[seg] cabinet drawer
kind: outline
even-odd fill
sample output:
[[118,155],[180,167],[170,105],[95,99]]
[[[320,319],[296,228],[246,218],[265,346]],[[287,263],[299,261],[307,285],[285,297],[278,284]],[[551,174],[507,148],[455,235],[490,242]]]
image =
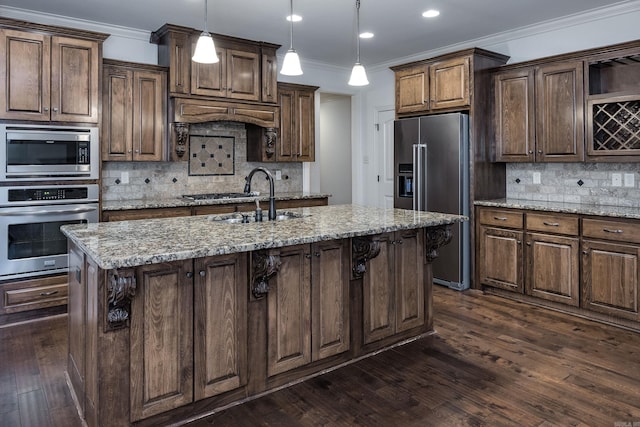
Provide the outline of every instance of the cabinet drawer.
[[553,214],[527,213],[526,220],[526,228],[530,231],[537,231],[562,234],[577,236],[579,232],[579,221],[577,216],[564,216]]
[[523,213],[521,212],[508,210],[494,209],[481,209],[479,217],[481,225],[482,224],[508,228],[517,228],[521,229],[523,226]]
[[590,219],[586,218],[583,221],[583,236],[587,237],[607,240],[631,242],[634,243],[640,243],[640,223],[636,222],[628,222],[613,220]]
[[29,310],[67,304],[68,287],[66,282],[47,286],[30,287],[19,289],[7,289],[3,290],[3,311],[6,313],[11,313]]

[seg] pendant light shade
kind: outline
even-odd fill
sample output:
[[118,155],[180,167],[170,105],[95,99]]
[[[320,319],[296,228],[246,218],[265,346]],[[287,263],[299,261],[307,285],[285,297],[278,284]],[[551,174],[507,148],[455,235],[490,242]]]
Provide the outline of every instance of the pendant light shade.
[[348,84],[352,86],[364,86],[369,84],[369,83],[364,66],[360,62],[360,36],[359,38],[360,31],[359,20],[360,0],[356,0],[356,37],[357,55],[356,62],[352,70],[351,76]]
[[290,18],[290,47],[285,56],[282,67],[280,73],[283,75],[292,76],[296,76],[304,74],[301,68],[299,56],[293,47],[293,0],[290,0]]
[[208,64],[220,62],[217,55],[213,39],[208,31],[207,18],[208,18],[207,7],[208,0],[205,0],[205,15],[204,30],[198,39],[192,60],[195,62]]

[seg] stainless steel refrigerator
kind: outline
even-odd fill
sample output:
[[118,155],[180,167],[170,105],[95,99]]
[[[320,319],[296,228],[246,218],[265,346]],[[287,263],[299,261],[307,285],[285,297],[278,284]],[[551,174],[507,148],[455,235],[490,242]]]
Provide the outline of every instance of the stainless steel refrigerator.
[[[452,214],[469,215],[469,119],[467,114],[459,113],[444,114],[397,120],[394,124],[394,152],[395,174],[394,207],[399,208],[432,211]],[[434,282],[460,291],[470,287],[470,241],[469,222],[454,224],[452,242],[440,249],[439,256],[433,263]]]

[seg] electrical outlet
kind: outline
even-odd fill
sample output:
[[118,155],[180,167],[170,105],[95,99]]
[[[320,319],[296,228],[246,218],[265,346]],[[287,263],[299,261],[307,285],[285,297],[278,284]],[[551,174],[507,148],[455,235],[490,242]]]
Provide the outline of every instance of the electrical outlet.
[[635,182],[634,178],[635,178],[633,173],[625,173],[624,176],[624,187],[635,187]]
[[533,184],[541,184],[541,173],[539,172],[533,172]]
[[121,175],[120,180],[122,184],[128,184],[129,182],[129,173],[127,172],[121,172]]
[[614,173],[611,175],[612,179],[612,186],[614,187],[618,187],[622,186],[622,175],[619,173]]
[[282,174],[281,170],[276,170],[275,173],[275,180],[281,180],[282,178]]

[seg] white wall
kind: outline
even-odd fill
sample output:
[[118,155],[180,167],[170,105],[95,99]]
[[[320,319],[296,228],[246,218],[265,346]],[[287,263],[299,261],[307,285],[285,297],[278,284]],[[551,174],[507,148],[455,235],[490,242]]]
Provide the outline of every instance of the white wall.
[[351,135],[351,96],[320,93],[320,139],[316,151],[316,164],[320,170],[319,178],[320,182],[319,192],[330,193],[329,204],[347,204],[352,202],[352,189],[351,184],[352,180]]

